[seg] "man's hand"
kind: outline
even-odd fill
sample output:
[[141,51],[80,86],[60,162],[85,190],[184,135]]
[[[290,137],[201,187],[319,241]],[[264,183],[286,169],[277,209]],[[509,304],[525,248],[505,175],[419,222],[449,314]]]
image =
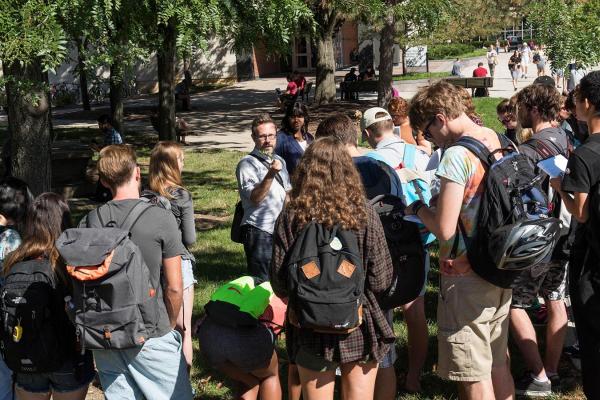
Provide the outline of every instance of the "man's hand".
[[270,167],[270,172],[274,175],[281,171],[283,167],[283,166],[280,160],[276,159],[274,159],[271,164]]
[[561,187],[562,183],[562,177],[558,176],[560,177],[551,178],[550,180],[550,184],[553,190],[560,193],[562,191]]

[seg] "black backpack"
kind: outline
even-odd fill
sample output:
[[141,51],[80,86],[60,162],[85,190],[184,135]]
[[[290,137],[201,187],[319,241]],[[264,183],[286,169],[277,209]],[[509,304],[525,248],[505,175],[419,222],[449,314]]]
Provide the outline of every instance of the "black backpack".
[[294,326],[313,330],[317,332],[343,334],[351,332],[361,326],[363,311],[363,294],[366,276],[358,246],[357,236],[352,232],[340,229],[338,226],[328,229],[312,220],[301,230],[288,254],[287,260],[289,301],[288,308],[288,320]]
[[57,279],[47,260],[36,260],[21,261],[11,268],[0,291],[0,315],[2,322],[0,333],[0,347],[4,360],[9,368],[16,373],[40,373],[57,371],[64,363],[67,358],[75,353],[75,348],[67,348],[69,340],[65,337],[64,328],[60,326],[59,321],[65,321],[56,314],[60,312],[64,313],[63,302],[57,289]]
[[404,220],[404,214],[405,207],[401,198],[390,194],[377,196],[369,201],[378,215],[383,227],[389,251],[394,268],[394,272],[392,284],[389,290],[379,297],[379,303],[382,309],[391,309],[408,303],[418,297],[425,282],[425,250],[421,237],[421,233],[417,224]]
[[395,171],[386,163],[378,160],[374,160],[379,165],[381,172],[379,178],[373,184],[365,187],[369,203],[377,213],[384,229],[386,240],[394,268],[393,282],[389,290],[383,295],[379,297],[379,304],[384,309],[391,309],[408,303],[418,297],[426,278],[425,269],[425,254],[426,250],[423,244],[421,233],[417,224],[403,219],[405,207],[403,201],[400,197],[389,193],[399,193],[401,189],[401,183]]
[[[536,265],[513,262],[503,264],[509,239],[516,230],[529,229],[533,232],[542,232],[546,235],[544,252],[549,256],[560,234],[559,220],[548,217],[548,201],[540,185],[540,177],[535,175],[532,165],[527,157],[519,153],[514,144],[503,135],[497,135],[502,148],[491,153],[484,144],[471,137],[463,137],[452,146],[462,146],[477,156],[486,168],[483,191],[474,236],[468,237],[460,217],[450,258],[455,258],[458,247],[459,234],[463,236],[467,247],[467,256],[472,269],[482,278],[499,287],[510,288],[523,269],[530,268]],[[493,155],[500,151],[504,156],[497,161]]]

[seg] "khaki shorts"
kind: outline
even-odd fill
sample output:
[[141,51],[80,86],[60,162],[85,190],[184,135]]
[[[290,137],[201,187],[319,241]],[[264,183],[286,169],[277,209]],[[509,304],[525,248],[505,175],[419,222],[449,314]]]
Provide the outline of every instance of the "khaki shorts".
[[507,362],[508,316],[511,301],[511,290],[501,288],[489,283],[473,273],[472,275],[456,277],[441,276],[437,315],[438,321],[438,374],[441,378],[457,381],[477,382],[491,379],[492,367],[503,365]]

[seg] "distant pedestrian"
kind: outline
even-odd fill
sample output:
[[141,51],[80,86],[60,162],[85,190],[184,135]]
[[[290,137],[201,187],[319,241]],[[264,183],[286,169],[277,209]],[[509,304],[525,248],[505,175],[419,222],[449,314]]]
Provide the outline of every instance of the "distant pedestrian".
[[508,63],[508,67],[511,73],[512,80],[514,91],[517,91],[518,80],[521,74],[521,57],[518,51],[516,49],[513,54],[510,58]]
[[498,61],[498,54],[496,50],[495,51],[493,45],[489,45],[491,46],[487,52],[486,57],[490,74],[490,76],[494,77],[495,66],[497,65]]
[[463,75],[461,71],[462,65],[461,61],[458,57],[455,62],[453,64],[451,74],[452,76],[463,77]]
[[521,53],[521,60],[522,74],[522,78],[527,78],[528,71],[528,67],[531,59],[531,49],[527,43],[526,42],[522,44]]

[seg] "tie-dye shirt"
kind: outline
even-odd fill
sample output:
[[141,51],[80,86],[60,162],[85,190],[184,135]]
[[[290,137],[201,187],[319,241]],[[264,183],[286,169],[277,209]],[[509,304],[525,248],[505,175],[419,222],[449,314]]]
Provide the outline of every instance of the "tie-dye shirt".
[[[475,230],[479,208],[484,188],[483,180],[485,173],[484,164],[472,153],[463,147],[455,146],[445,151],[436,173],[438,177],[447,179],[465,187],[459,219],[460,217],[468,236],[472,236]],[[471,270],[466,253],[466,247],[463,236],[459,234],[459,241],[455,260],[449,258],[454,244],[455,236],[446,241],[440,241],[440,270],[443,274],[452,275],[463,274]]]

